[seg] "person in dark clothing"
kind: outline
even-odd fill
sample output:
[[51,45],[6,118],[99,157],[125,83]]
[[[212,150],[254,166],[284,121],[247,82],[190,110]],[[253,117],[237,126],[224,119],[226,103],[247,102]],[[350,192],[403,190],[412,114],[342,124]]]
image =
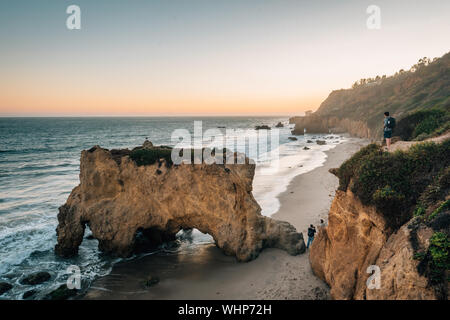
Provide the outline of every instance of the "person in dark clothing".
[[315,236],[316,231],[315,227],[311,224],[309,228],[308,229],[308,235],[307,248],[309,248],[309,247],[312,243],[314,239],[314,234]]
[[395,126],[395,118],[391,117],[389,113],[390,112],[385,112],[384,115],[385,116],[384,121],[384,130],[383,128],[384,137],[386,141],[387,150],[390,151],[392,133]]
[[323,219],[320,219],[320,228],[322,229],[326,227],[326,224]]

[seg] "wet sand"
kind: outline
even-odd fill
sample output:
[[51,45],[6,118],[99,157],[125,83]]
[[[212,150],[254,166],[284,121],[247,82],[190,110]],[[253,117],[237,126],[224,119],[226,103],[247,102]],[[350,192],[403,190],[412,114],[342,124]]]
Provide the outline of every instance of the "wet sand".
[[[307,253],[292,257],[282,250],[274,249],[265,249],[256,260],[246,263],[239,263],[232,257],[226,256],[213,244],[200,245],[196,251],[169,255],[149,255],[142,258],[116,264],[110,274],[95,281],[83,299],[328,299],[328,286],[312,274]],[[281,208],[273,217],[277,219],[288,221],[306,236],[306,231],[309,224],[318,225],[320,217],[326,221],[329,208],[338,184],[338,179],[327,171],[337,167],[363,146],[367,144],[366,140],[351,138],[347,141],[326,152],[328,157],[324,165],[309,172],[298,176],[293,179],[285,192],[279,196]],[[145,286],[146,278],[157,277],[161,282],[149,287]]]

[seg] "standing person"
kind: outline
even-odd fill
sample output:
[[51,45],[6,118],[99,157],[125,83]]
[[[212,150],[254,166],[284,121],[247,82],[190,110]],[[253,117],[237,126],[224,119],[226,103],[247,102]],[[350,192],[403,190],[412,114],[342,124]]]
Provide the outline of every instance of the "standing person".
[[386,140],[387,151],[389,151],[390,150],[392,133],[393,129],[395,126],[395,120],[392,116],[391,118],[389,112],[385,112],[384,115],[385,116],[384,121],[384,137]]
[[323,219],[320,219],[320,228],[322,229],[326,227],[326,225]]
[[309,247],[313,241],[314,240],[314,236],[316,232],[316,231],[315,227],[311,224],[309,228],[308,229],[308,235],[307,248],[309,248]]

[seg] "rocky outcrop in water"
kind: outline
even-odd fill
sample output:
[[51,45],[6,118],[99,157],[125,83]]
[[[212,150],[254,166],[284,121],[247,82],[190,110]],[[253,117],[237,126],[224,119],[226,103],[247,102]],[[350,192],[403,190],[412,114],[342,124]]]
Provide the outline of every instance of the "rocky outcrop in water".
[[24,292],[22,296],[22,299],[27,299],[31,298],[35,296],[37,292],[36,290],[29,290],[25,292]]
[[12,289],[13,287],[12,285],[6,282],[0,282],[0,295],[1,295],[6,292]]
[[61,285],[56,289],[47,294],[44,298],[44,300],[66,300],[70,298],[74,297],[78,294],[78,290],[76,289],[69,289],[66,284],[62,284],[64,285]]
[[[261,250],[266,247],[280,248],[293,255],[305,252],[305,247],[302,234],[297,232],[293,226],[286,222],[278,221],[261,215],[261,210],[252,194],[252,183],[256,166],[246,158],[245,164],[185,164],[177,165],[171,164],[167,157],[168,148],[153,147],[147,144],[148,155],[142,147],[131,150],[109,150],[98,147],[82,152],[80,170],[80,185],[74,188],[67,201],[59,210],[58,219],[56,253],[65,257],[77,254],[79,246],[83,240],[84,230],[88,225],[93,235],[99,242],[99,249],[105,252],[124,257],[131,255],[140,244],[157,246],[165,241],[174,239],[176,233],[181,230],[195,228],[212,236],[219,248],[229,255],[235,255],[239,261],[247,261],[256,258]],[[134,160],[133,155],[139,150],[139,159],[146,160],[149,156],[156,157],[154,163],[143,164]],[[143,243],[140,238],[147,239]]]
[[30,285],[35,285],[40,284],[47,281],[51,279],[51,277],[50,273],[43,271],[41,272],[37,272],[29,275],[24,278],[20,281],[21,284]]

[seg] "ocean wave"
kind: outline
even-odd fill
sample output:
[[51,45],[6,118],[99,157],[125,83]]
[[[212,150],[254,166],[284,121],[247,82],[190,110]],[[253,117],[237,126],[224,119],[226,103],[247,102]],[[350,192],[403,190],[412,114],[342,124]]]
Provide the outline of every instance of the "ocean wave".
[[[1,149],[0,170],[0,278],[7,278],[15,283],[14,289],[1,297],[20,299],[23,292],[31,288],[18,284],[21,275],[36,271],[47,271],[51,273],[53,282],[39,286],[39,298],[54,287],[64,282],[67,276],[66,269],[71,264],[80,265],[84,280],[83,287],[88,287],[93,279],[109,272],[112,265],[121,259],[112,258],[99,252],[97,240],[83,241],[78,256],[70,259],[63,259],[55,256],[53,249],[56,242],[56,231],[58,207],[66,201],[67,196],[78,183],[80,151],[99,143],[106,148],[115,148],[128,147],[141,144],[144,137],[148,137],[156,144],[170,144],[170,131],[179,127],[191,128],[194,119],[158,119],[150,121],[141,119],[109,120],[98,119],[86,121],[82,119],[68,120],[63,129],[52,131],[52,127],[61,125],[50,120],[46,124],[27,133],[30,139],[25,139],[23,132],[19,137],[13,129],[9,130],[7,139],[8,143]],[[277,209],[273,206],[277,196],[289,182],[292,177],[302,172],[287,164],[299,154],[306,154],[300,150],[304,140],[289,142],[290,131],[288,127],[280,131],[280,140],[282,144],[279,149],[283,169],[267,181],[266,187],[272,188],[272,193],[258,195],[258,180],[255,176],[255,198],[259,196],[264,213],[270,213]],[[251,119],[238,117],[222,119],[203,118],[206,124],[203,129],[220,126],[253,130],[255,125],[266,124],[273,126],[279,121],[286,122],[286,119],[272,118]],[[180,246],[173,248],[163,248],[164,254],[191,252],[195,252],[198,245],[213,242],[211,237],[194,230],[191,239],[181,239]],[[22,124],[18,121],[16,131],[24,131]],[[55,141],[55,132],[62,133]],[[310,161],[307,159],[297,159],[294,161]],[[257,166],[261,166],[267,162],[261,161]],[[273,200],[266,203],[264,198]],[[317,159],[311,163],[318,164]]]

